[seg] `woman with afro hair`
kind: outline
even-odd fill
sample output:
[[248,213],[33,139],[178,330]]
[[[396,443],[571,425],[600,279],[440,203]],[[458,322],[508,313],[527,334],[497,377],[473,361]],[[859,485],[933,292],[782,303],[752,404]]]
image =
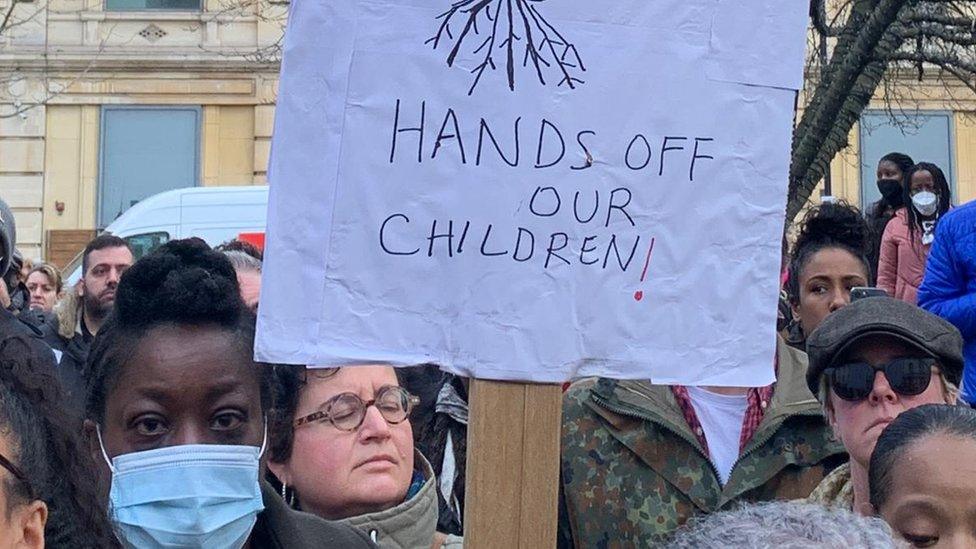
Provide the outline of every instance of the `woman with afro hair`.
[[267,437],[267,414],[271,406],[270,366],[253,362],[254,317],[242,302],[231,262],[198,239],[171,241],[133,265],[121,278],[113,312],[94,340],[88,360],[85,430],[92,456],[97,459],[106,490],[109,517],[125,547],[241,548],[370,547],[369,539],[353,529],[288,509],[261,477]]

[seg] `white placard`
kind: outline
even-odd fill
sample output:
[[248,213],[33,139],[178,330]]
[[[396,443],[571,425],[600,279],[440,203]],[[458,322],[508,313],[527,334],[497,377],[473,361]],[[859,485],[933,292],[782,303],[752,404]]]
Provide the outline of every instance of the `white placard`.
[[436,362],[451,371],[480,378],[554,382],[585,375],[650,379],[665,384],[762,385],[772,381],[779,265],[795,93],[802,74],[806,3],[797,1],[619,0],[608,3],[566,0],[294,0],[286,40],[273,143],[268,236],[256,354],[263,361],[319,365],[382,361],[397,364]]

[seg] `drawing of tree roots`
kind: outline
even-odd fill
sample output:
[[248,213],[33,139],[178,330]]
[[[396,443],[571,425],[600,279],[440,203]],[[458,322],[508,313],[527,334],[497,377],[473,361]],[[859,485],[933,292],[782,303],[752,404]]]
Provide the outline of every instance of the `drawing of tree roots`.
[[[547,76],[559,87],[565,85],[572,89],[584,83],[580,76],[586,69],[575,45],[567,40],[540,12],[536,5],[545,0],[458,0],[436,18],[440,23],[437,33],[425,42],[437,50],[443,42],[450,50],[447,59],[447,66],[452,67],[463,47],[470,47],[470,53],[481,61],[471,71],[474,76],[467,95],[472,94],[487,70],[497,71],[500,64],[504,66],[509,89],[515,91],[516,57],[522,56],[522,68],[531,67],[542,86],[547,85]],[[501,63],[496,61],[496,55],[502,57]]]

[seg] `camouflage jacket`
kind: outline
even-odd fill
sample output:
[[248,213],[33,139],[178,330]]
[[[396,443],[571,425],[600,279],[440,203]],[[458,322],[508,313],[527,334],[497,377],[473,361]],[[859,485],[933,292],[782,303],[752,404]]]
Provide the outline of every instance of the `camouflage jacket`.
[[735,463],[728,484],[721,486],[714,466],[688,426],[669,387],[652,385],[647,382],[594,379],[575,383],[564,397],[562,433],[560,524],[560,547],[648,547],[662,542],[693,515],[721,510],[736,501],[787,500],[807,497],[829,471],[847,459],[843,447],[833,439],[818,404],[805,384],[806,356],[779,341],[778,345],[779,379],[760,426]]
[[806,500],[807,503],[816,503],[828,507],[839,507],[850,511],[854,511],[854,493],[850,465],[849,463],[837,467],[817,486]]

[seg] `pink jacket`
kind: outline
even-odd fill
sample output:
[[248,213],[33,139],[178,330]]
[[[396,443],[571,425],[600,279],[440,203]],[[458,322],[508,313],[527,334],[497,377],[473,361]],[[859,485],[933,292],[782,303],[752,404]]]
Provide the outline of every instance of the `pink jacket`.
[[926,259],[931,245],[922,245],[920,239],[922,234],[918,234],[915,243],[911,241],[906,208],[900,208],[888,223],[882,236],[877,279],[877,286],[885,290],[889,295],[912,304],[917,304],[917,293],[923,279]]

